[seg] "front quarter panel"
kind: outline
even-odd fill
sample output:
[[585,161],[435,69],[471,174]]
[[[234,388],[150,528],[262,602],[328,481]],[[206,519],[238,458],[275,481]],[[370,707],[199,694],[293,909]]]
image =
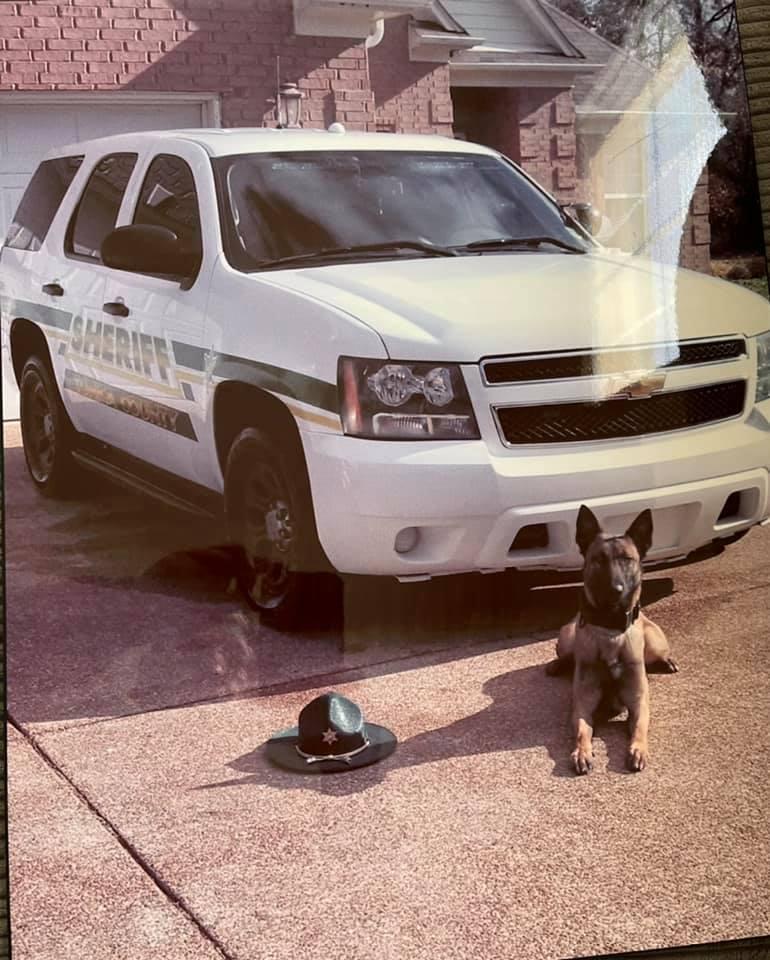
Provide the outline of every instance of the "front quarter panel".
[[213,393],[220,382],[234,380],[252,384],[270,392],[284,402],[295,418],[300,431],[342,433],[337,396],[337,366],[340,355],[348,355],[386,358],[387,354],[380,337],[358,319],[313,297],[273,283],[263,275],[246,275],[232,269],[222,257],[214,270],[207,313],[206,344],[206,379],[210,393],[208,407],[212,435]]

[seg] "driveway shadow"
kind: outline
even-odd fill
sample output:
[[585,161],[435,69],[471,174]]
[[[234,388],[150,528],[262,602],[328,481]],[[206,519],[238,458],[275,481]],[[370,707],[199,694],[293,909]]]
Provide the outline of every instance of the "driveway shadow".
[[[578,587],[573,584],[530,588],[524,580],[506,575],[449,577],[412,585],[388,581],[347,583],[341,610],[326,609],[319,621],[296,635],[281,634],[262,623],[232,588],[233,568],[230,548],[223,546],[216,526],[116,488],[87,479],[80,499],[54,502],[38,496],[27,478],[21,448],[5,449],[8,697],[11,713],[18,723],[67,722],[122,716],[219,698],[269,695],[355,679],[407,670],[415,656],[429,654],[434,662],[457,660],[556,630],[576,610]],[[656,579],[645,584],[645,602],[650,603],[673,591],[670,579]],[[341,647],[342,631],[350,632],[353,619],[357,644]]]
[[[163,560],[136,577],[63,576],[25,579],[12,575],[8,578],[8,654],[9,700],[12,716],[20,723],[68,721],[120,716],[219,698],[272,695],[409,670],[416,656],[429,655],[433,663],[459,660],[555,632],[576,610],[578,587],[566,586],[490,598],[481,593],[494,587],[465,578],[446,579],[437,591],[433,584],[408,585],[409,594],[399,610],[389,599],[390,584],[381,602],[373,602],[368,613],[367,643],[351,651],[342,648],[340,618],[287,636],[266,626],[237,596],[228,595],[229,570],[222,566],[219,548],[197,549]],[[647,584],[648,603],[671,592],[671,580],[663,579]],[[505,594],[505,582],[495,588]]]

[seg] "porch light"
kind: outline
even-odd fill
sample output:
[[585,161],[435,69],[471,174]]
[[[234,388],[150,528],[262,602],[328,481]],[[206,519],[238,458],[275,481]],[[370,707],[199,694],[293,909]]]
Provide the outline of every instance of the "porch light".
[[277,94],[277,101],[276,108],[278,127],[296,129],[302,126],[300,119],[301,115],[301,102],[303,95],[295,82],[285,82],[280,84]]

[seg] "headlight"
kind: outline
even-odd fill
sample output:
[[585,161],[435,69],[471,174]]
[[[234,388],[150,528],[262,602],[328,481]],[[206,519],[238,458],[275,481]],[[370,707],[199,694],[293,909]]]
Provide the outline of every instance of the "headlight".
[[344,434],[363,438],[405,440],[479,439],[480,435],[459,365],[383,361],[342,357],[339,362],[338,378]]
[[760,335],[756,338],[757,352],[757,384],[756,389],[755,402],[759,402],[770,398],[770,331]]

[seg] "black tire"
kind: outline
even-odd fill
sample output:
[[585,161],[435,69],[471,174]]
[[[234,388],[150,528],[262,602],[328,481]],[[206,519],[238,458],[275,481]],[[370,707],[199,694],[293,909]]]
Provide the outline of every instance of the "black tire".
[[303,626],[322,626],[332,613],[328,602],[339,588],[337,578],[328,574],[328,567],[318,542],[309,490],[303,463],[264,432],[251,427],[241,431],[232,443],[225,466],[225,515],[229,540],[241,548],[243,559],[238,581],[247,601],[266,624],[285,630],[293,630]]
[[32,355],[24,365],[20,382],[20,421],[24,453],[28,471],[34,484],[42,494],[52,497],[65,497],[73,493],[79,471],[72,457],[74,431],[64,408],[49,365],[37,355]]

